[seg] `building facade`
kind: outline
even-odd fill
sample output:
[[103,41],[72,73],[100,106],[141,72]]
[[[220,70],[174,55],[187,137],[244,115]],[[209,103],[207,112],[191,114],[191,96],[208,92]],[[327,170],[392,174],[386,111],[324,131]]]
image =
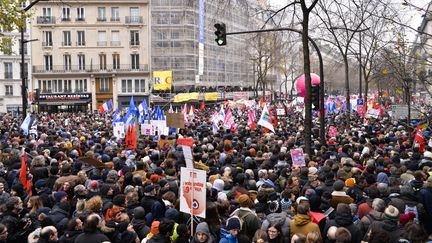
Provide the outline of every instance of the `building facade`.
[[200,17],[199,4],[200,0],[151,0],[151,9],[152,48],[151,59],[152,70],[173,70],[173,86],[178,90],[194,86],[198,87],[237,86],[248,87],[253,85],[253,65],[248,56],[247,50],[248,40],[251,36],[245,35],[238,35],[228,36],[226,46],[217,46],[215,39],[215,23],[226,23],[227,32],[250,30],[251,23],[248,11],[249,6],[246,0],[230,1],[204,1],[204,12],[203,54],[203,73],[197,78],[199,71],[199,27]]
[[149,92],[150,68],[150,29],[149,0],[141,0],[94,1],[88,0],[78,1],[58,0],[51,0],[46,2],[41,0],[35,7],[35,11],[32,21],[32,39],[39,39],[39,42],[32,42],[32,86],[34,91],[38,93],[34,103],[40,111],[91,111],[96,110],[105,102],[112,99],[114,108],[128,106],[130,97],[134,95],[136,102],[148,97]]
[[[21,69],[21,50],[20,43],[21,33],[17,30],[10,32],[1,29],[3,42],[7,44],[4,52],[0,52],[0,113],[7,113],[18,114],[18,112],[22,110]],[[29,44],[27,42],[24,46],[25,63],[24,61],[24,73],[27,83],[27,79],[31,74],[31,70],[29,70],[30,60],[29,56],[30,52],[28,49]],[[24,38],[29,39],[29,29],[24,29]]]

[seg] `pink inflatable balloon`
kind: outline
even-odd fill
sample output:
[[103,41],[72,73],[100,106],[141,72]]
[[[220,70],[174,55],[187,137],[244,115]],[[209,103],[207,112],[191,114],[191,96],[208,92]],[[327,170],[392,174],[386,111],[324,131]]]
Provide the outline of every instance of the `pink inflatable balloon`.
[[[300,97],[305,97],[306,93],[305,79],[305,75],[303,74],[297,79],[296,84],[296,89]],[[319,85],[320,83],[320,78],[317,74],[313,73],[311,73],[311,84],[314,85]]]

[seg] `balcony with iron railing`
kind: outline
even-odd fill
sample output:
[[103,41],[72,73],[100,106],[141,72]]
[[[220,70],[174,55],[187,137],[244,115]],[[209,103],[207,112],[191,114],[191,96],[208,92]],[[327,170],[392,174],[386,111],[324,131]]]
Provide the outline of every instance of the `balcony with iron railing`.
[[55,21],[55,17],[53,16],[38,16],[37,19],[37,24],[53,24],[57,23]]
[[120,22],[120,17],[111,17],[110,20],[112,22]]
[[90,65],[83,66],[77,65],[66,66],[62,65],[55,65],[51,67],[50,66],[51,70],[47,70],[46,66],[42,65],[34,65],[32,69],[34,74],[39,73],[71,73],[94,72],[126,72],[135,71],[148,72],[149,68],[148,64],[140,64],[142,65],[132,67],[132,65],[125,64],[121,65],[100,65],[96,64],[92,66]]
[[125,19],[126,23],[129,24],[143,24],[143,17],[141,16],[126,16]]
[[106,17],[98,17],[97,20],[99,22],[106,22]]
[[78,17],[74,20],[77,21],[85,21],[85,17]]
[[71,21],[71,18],[69,17],[62,17],[61,20],[63,22],[67,22]]
[[80,41],[76,42],[76,45],[79,46],[85,46],[86,44],[86,42],[84,41]]
[[4,78],[7,79],[13,79],[13,73],[11,72],[4,72]]
[[62,46],[71,46],[71,42],[62,42]]

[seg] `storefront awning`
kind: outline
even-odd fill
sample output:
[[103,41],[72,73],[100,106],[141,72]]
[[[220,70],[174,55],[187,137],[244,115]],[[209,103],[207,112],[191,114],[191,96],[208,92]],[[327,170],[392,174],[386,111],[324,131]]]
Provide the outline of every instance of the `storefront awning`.
[[80,105],[87,104],[91,102],[90,98],[89,100],[71,100],[53,101],[44,101],[34,102],[34,103],[42,105],[50,105],[54,106],[63,105]]

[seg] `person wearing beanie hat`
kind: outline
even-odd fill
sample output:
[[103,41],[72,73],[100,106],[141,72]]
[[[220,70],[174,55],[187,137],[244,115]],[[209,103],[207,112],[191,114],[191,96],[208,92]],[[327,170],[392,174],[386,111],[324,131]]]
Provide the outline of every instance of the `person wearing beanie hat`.
[[370,236],[370,235],[375,233],[378,229],[382,231],[389,236],[389,238],[388,242],[398,242],[403,232],[403,228],[400,228],[398,224],[400,218],[400,214],[398,209],[395,207],[391,205],[390,205],[385,209],[384,214],[384,219],[381,221],[374,221],[370,226],[367,233],[366,232],[366,236]]
[[355,179],[353,178],[348,178],[345,182],[345,186],[349,188],[352,188],[356,183]]
[[67,200],[67,196],[68,196],[66,192],[62,191],[58,191],[60,192],[55,192],[54,194],[54,198],[57,203],[59,203]]
[[198,224],[195,230],[195,235],[191,243],[214,243],[215,241],[213,237],[210,233],[209,227],[207,223],[206,222],[202,222]]
[[231,215],[232,216],[236,216],[240,219],[242,219],[242,232],[243,232],[251,239],[252,239],[255,233],[260,227],[260,221],[257,215],[249,207],[253,205],[253,203],[249,196],[245,194],[242,194],[238,199],[238,203],[239,201],[240,208],[236,209]]
[[221,228],[220,231],[220,239],[219,243],[227,243],[238,242],[238,240],[237,236],[239,233],[241,229],[241,222],[239,218],[235,216],[231,217],[227,220],[225,228]]
[[139,206],[133,209],[133,218],[131,222],[132,225],[140,240],[144,239],[150,232],[150,228],[146,225],[145,212],[144,208],[143,208]]
[[337,208],[337,205],[340,203],[350,204],[354,202],[354,199],[347,195],[345,191],[344,192],[344,187],[345,183],[341,180],[337,180],[333,185],[333,187],[334,191],[331,194],[332,197],[330,201],[330,205],[334,208]]
[[155,221],[152,222],[150,229],[150,231],[142,241],[143,242],[149,242],[149,240],[153,238],[155,235],[159,235],[159,231],[160,221],[155,220]]

